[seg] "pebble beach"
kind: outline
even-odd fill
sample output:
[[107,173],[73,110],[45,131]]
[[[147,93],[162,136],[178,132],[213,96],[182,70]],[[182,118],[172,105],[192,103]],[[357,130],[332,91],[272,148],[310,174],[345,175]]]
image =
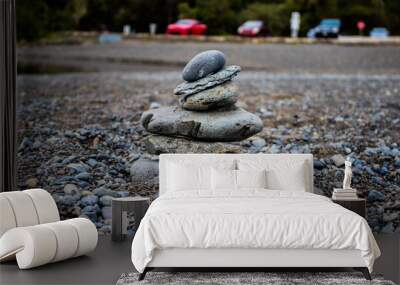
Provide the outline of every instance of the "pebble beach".
[[[141,195],[156,198],[158,189],[158,154],[166,152],[273,153],[312,153],[314,157],[314,185],[316,193],[330,196],[334,188],[341,187],[345,158],[353,160],[353,187],[357,189],[359,196],[367,199],[367,220],[374,232],[400,232],[400,64],[396,58],[399,53],[399,47],[382,47],[381,56],[365,58],[366,62],[359,62],[357,55],[355,62],[333,63],[333,69],[327,68],[329,56],[334,60],[337,54],[328,55],[312,67],[313,58],[300,47],[302,53],[306,53],[303,60],[287,63],[296,46],[287,46],[271,53],[272,62],[277,60],[274,54],[282,54],[280,66],[274,71],[263,67],[253,57],[246,62],[242,55],[247,55],[248,49],[239,54],[240,44],[224,49],[230,62],[242,64],[242,72],[235,82],[241,95],[235,104],[262,119],[263,129],[254,136],[236,142],[216,142],[192,141],[186,138],[173,139],[148,133],[139,121],[143,112],[180,104],[173,88],[182,82],[180,61],[175,62],[177,67],[167,65],[151,66],[151,70],[119,58],[125,70],[118,70],[118,63],[110,69],[52,74],[21,74],[18,78],[18,185],[20,189],[39,187],[50,191],[58,204],[62,218],[85,216],[95,222],[101,234],[108,234],[111,229],[111,198],[132,195]],[[190,43],[182,47],[186,54],[206,48],[201,44]],[[340,52],[347,48],[349,54],[356,54],[358,49],[365,53],[373,52],[367,47],[341,47]],[[37,48],[22,48],[19,53],[38,59]],[[255,46],[254,50],[264,62],[269,52],[261,53],[261,46]],[[159,60],[164,60],[165,54],[175,55],[175,51],[169,51],[170,45],[157,47],[166,50]],[[133,54],[147,59],[148,49]],[[50,54],[56,54],[57,47],[44,47]],[[155,49],[155,43],[150,43],[150,49]],[[54,57],[42,60],[55,61]],[[111,48],[124,50],[121,46]]]

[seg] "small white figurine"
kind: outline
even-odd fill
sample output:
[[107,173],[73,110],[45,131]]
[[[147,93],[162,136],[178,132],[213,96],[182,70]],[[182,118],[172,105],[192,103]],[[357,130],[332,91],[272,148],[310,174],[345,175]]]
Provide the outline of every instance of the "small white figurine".
[[352,171],[352,167],[351,169],[352,163],[352,162],[348,160],[346,160],[345,163],[345,170],[343,184],[343,189],[351,189]]

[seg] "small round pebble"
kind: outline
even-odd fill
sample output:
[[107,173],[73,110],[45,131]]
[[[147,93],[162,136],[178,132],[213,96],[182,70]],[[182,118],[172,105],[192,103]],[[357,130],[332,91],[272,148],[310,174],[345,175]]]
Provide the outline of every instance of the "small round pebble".
[[224,67],[225,63],[225,57],[223,53],[217,50],[209,50],[200,53],[193,57],[187,64],[183,70],[182,74],[182,78],[186,81],[191,82],[198,80],[205,77],[210,74],[214,73],[220,70]]

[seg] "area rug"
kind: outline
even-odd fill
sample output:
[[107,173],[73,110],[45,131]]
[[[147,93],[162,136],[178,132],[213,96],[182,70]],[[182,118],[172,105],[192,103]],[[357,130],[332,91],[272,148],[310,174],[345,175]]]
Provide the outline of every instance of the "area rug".
[[272,285],[296,285],[300,284],[333,285],[356,285],[360,284],[377,285],[396,285],[391,281],[385,280],[380,276],[374,276],[372,281],[366,280],[361,273],[355,272],[320,272],[316,273],[310,272],[148,272],[144,280],[138,282],[138,273],[132,273],[122,274],[115,285],[137,285],[154,284],[161,285],[165,284],[176,285],[196,284],[231,285],[261,284]]

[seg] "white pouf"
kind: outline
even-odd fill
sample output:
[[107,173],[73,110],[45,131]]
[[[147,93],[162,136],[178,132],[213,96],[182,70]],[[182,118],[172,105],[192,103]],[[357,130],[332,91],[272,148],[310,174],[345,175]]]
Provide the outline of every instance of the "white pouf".
[[0,193],[0,261],[4,261],[16,258],[18,265],[20,269],[26,269],[86,254],[94,250],[97,244],[98,236],[95,225],[89,220],[84,218],[77,218],[63,221],[59,221],[59,214],[55,202],[51,196],[47,191],[40,189],[33,189],[24,191],[6,192]]

